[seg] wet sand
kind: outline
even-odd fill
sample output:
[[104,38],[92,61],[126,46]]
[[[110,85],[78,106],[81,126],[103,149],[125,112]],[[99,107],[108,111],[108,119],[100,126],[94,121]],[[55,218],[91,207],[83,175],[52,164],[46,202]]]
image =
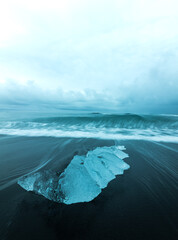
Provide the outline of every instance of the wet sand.
[[[24,190],[18,185],[14,184],[0,191],[0,233],[1,239],[25,240],[42,239],[70,239],[83,240],[87,239],[96,240],[104,239],[111,240],[119,239],[124,240],[130,240],[134,239],[141,240],[152,240],[156,239],[167,240],[174,240],[178,238],[178,200],[177,172],[178,168],[178,144],[164,143],[156,143],[144,141],[123,141],[118,144],[126,146],[129,157],[125,161],[130,165],[130,169],[125,172],[123,176],[118,176],[112,181],[109,184],[96,199],[88,203],[81,203],[69,205],[58,204],[48,200],[43,197]],[[60,166],[64,167],[66,161],[70,162],[72,155],[81,154],[99,145],[112,145],[113,141],[104,141],[89,139],[84,139],[77,142],[72,142],[61,152],[61,156],[68,155],[61,160],[61,164],[58,164],[59,155],[55,154],[55,159],[44,167],[54,169]],[[60,139],[54,139],[49,141],[60,141]]]

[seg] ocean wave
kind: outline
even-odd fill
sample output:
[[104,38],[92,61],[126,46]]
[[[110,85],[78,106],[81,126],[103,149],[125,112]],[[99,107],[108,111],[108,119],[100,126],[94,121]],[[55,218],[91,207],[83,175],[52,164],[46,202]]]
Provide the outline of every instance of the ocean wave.
[[115,128],[114,130],[110,129],[110,130],[103,129],[101,130],[95,129],[92,131],[76,131],[62,130],[40,129],[29,129],[25,130],[19,129],[0,129],[0,134],[3,135],[21,136],[38,137],[60,137],[81,138],[92,138],[103,139],[124,140],[142,140],[166,142],[173,142],[177,143],[178,141],[178,131],[161,131],[145,130],[139,131],[139,129],[135,129],[131,131],[127,130],[118,132],[114,132]]
[[0,122],[0,128],[6,127],[13,128],[42,128],[49,127],[57,129],[63,127],[67,128],[68,127],[79,128],[79,127],[83,128],[87,127],[88,128],[92,127],[115,128],[138,129],[178,129],[178,115],[139,115],[131,114],[115,115],[91,114],[93,115],[81,116],[63,116],[59,117],[41,118],[21,121],[8,121]]
[[0,134],[10,135],[25,136],[40,136],[61,137],[84,138],[116,139],[124,140],[125,139],[148,140],[155,141],[178,142],[178,116],[158,115],[135,115],[131,114],[119,115],[113,115],[91,114],[93,115],[81,116],[73,116],[49,118],[34,119],[21,121],[0,121]]

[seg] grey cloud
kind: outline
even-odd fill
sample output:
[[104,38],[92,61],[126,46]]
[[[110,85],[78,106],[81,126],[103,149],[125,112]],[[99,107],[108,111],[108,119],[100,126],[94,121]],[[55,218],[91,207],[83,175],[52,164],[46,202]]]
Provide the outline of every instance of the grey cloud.
[[4,85],[0,83],[0,108],[29,109],[35,109],[47,111],[64,109],[88,111],[95,111],[157,113],[178,112],[177,102],[178,82],[178,70],[177,66],[178,58],[178,19],[176,9],[176,0],[173,5],[162,3],[162,9],[159,5],[159,1],[145,0],[143,5],[140,1],[117,1],[113,0],[108,5],[108,1],[92,0],[83,2],[77,0],[71,9],[67,8],[68,12],[59,14],[49,2],[50,9],[46,5],[45,10],[39,6],[33,9],[28,6],[13,6],[14,15],[18,15],[18,19],[27,31],[19,37],[10,39],[5,47],[0,48],[0,80],[5,81]]

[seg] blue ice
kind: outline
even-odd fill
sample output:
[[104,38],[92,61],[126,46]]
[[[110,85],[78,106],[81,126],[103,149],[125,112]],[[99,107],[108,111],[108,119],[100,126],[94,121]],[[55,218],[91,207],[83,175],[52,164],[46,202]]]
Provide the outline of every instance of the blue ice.
[[62,202],[68,204],[83,202],[88,202],[94,199],[101,193],[102,189],[106,187],[110,181],[114,179],[116,175],[120,175],[124,173],[124,170],[128,170],[129,166],[123,159],[129,156],[124,152],[123,153],[124,147],[111,146],[113,147],[99,147],[93,150],[88,152],[85,156],[80,156],[76,155],[64,171],[59,177],[57,174],[50,171],[46,171],[30,174],[19,179],[18,183],[20,186],[28,191],[33,191],[38,194],[42,195],[48,199],[58,202]]

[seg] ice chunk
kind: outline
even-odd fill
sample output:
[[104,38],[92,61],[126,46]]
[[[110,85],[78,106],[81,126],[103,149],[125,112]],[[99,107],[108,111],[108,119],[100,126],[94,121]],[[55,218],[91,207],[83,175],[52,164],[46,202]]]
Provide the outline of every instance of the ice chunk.
[[18,180],[18,184],[22,187],[28,191],[33,191],[34,189],[34,185],[37,179],[39,179],[41,175],[38,171],[37,173],[34,173],[23,177]]
[[51,200],[58,202],[61,201],[61,194],[58,192],[57,191],[59,175],[57,173],[50,171],[43,171],[41,172],[33,173],[26,176],[24,176],[18,180],[18,184],[23,188],[28,191],[33,191],[38,194],[42,195],[48,199]]
[[85,167],[84,166],[81,157],[76,156],[66,169],[61,175],[59,179],[59,188],[60,190],[64,195],[65,196],[63,200],[64,203],[68,204],[80,202],[90,201],[96,197],[101,191],[101,189],[95,180],[91,176]]
[[124,170],[128,169],[129,165],[122,160],[129,156],[119,149],[125,149],[124,147],[120,148],[115,146],[112,147],[99,147],[93,150],[88,152],[86,156],[80,156],[76,155],[72,160],[63,173],[59,175],[56,173],[49,171],[38,172],[22,177],[18,182],[19,185],[28,191],[34,191],[34,192],[42,195],[48,199],[58,202],[62,202],[66,204],[70,204],[80,202],[88,202],[92,200],[100,194],[102,189],[106,187],[111,180],[117,175],[123,174]]
[[116,147],[120,150],[126,150],[125,146],[118,146]]

